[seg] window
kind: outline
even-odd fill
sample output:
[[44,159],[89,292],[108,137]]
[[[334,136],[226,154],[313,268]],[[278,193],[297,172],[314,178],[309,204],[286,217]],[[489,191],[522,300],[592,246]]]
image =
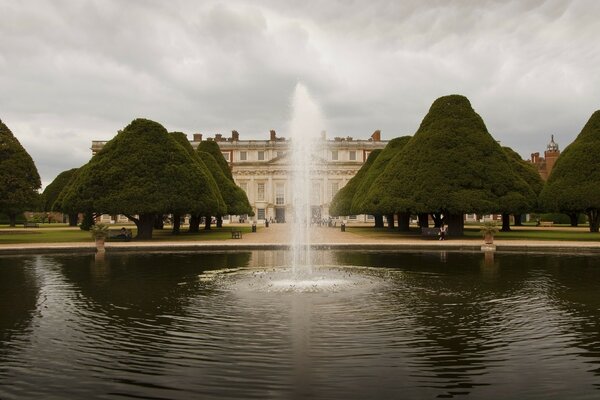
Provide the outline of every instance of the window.
[[241,151],[240,154],[240,161],[246,161],[247,159],[247,152],[245,151]]
[[240,188],[247,194],[248,185],[247,182],[240,182],[239,185]]
[[265,220],[265,209],[263,208],[258,208],[257,211],[257,219],[260,220]]
[[356,161],[356,151],[350,151],[349,154],[349,160],[352,161]]
[[265,199],[265,183],[258,183],[257,186],[257,201],[264,201]]
[[331,182],[330,184],[330,188],[329,199],[332,200],[335,195],[339,190],[339,182]]
[[283,183],[277,183],[275,189],[276,194],[275,203],[277,205],[284,205],[285,203],[285,194],[284,196],[285,191],[285,187]]
[[335,150],[331,152],[331,158],[333,161],[337,161],[338,159],[338,152],[339,151]]
[[229,152],[226,152],[222,153],[223,156],[228,163],[230,160],[230,154]]
[[263,151],[258,151],[258,159],[259,161],[263,161],[265,158],[265,152]]
[[277,157],[281,157],[285,154],[284,153],[283,151],[277,151]]

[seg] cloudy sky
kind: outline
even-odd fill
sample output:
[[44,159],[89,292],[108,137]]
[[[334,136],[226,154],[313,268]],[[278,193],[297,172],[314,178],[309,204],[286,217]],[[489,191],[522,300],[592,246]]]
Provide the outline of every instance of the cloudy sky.
[[38,1],[0,0],[0,116],[35,160],[45,185],[63,170],[81,166],[90,159],[91,140],[108,140],[133,119],[142,116],[162,123],[169,131],[229,135],[232,129],[239,131],[242,139],[267,139],[270,128],[286,137],[292,93],[297,82],[303,82],[324,111],[328,135],[368,138],[373,131],[380,128],[384,139],[413,134],[433,101],[440,96],[456,93],[466,95],[495,138],[527,158],[532,151],[543,151],[552,133],[562,149],[574,139],[593,111],[600,109],[600,1],[592,0],[444,0],[198,1],[68,0]]

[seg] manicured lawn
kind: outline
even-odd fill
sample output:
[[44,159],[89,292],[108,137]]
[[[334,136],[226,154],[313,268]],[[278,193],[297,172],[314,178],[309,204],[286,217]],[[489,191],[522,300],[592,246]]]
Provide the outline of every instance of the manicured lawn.
[[[49,229],[46,224],[46,229],[39,228],[27,229],[20,227],[10,229],[6,226],[0,227],[0,244],[39,243],[91,242],[93,241],[89,232],[83,231],[78,228],[69,228],[65,225],[60,224],[51,224],[56,229]],[[154,230],[152,241],[198,241],[231,239],[231,231],[232,227],[228,226],[218,229],[213,227],[210,231],[204,231],[202,228],[199,233],[191,234],[187,233],[184,229],[180,235],[172,235],[171,229],[158,230]],[[251,226],[236,226],[235,229],[241,231],[245,234],[251,232]],[[134,226],[127,226],[132,231],[133,237],[137,234]],[[118,230],[121,224],[113,229]]]
[[[581,229],[565,227],[560,230],[555,230],[542,227],[533,229],[530,227],[523,229],[512,227],[512,232],[499,232],[494,236],[498,239],[533,240],[579,241],[600,241],[600,234],[587,232]],[[412,226],[410,232],[399,232],[395,230],[390,230],[386,228],[360,227],[348,227],[346,231],[371,238],[397,238],[401,237],[414,238],[420,238],[420,233],[418,228]],[[466,239],[481,240],[480,228],[473,226],[465,226],[465,236],[461,239]]]

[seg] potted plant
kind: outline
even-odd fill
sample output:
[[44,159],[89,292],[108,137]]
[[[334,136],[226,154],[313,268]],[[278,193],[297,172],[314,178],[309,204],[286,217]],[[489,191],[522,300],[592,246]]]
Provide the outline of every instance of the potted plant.
[[493,244],[494,236],[499,230],[495,222],[496,221],[485,221],[481,228],[481,232],[483,235],[485,244]]
[[91,226],[90,231],[93,239],[95,239],[97,251],[104,251],[104,246],[105,240],[108,235],[109,226],[105,224],[99,223]]

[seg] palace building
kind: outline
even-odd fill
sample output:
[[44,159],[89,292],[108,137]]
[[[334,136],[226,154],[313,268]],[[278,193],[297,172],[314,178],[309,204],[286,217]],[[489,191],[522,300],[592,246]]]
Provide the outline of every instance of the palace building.
[[[229,164],[235,181],[246,193],[255,213],[254,219],[261,221],[274,221],[283,222],[292,215],[292,195],[294,189],[289,181],[292,168],[289,153],[291,141],[277,135],[272,129],[268,140],[241,140],[238,131],[232,131],[231,137],[226,138],[219,134],[203,140],[213,140],[218,143],[223,155]],[[316,219],[329,218],[329,205],[333,197],[358,172],[372,150],[385,148],[387,141],[381,141],[381,133],[377,129],[368,140],[357,140],[350,137],[338,137],[327,139],[326,134],[322,132],[321,143],[313,156],[314,166],[312,184],[312,216]],[[203,139],[203,134],[193,134],[191,144],[195,149]],[[92,148],[93,155],[102,148],[106,142],[102,141],[92,141]],[[365,221],[371,217],[365,216],[348,216],[349,220]]]

